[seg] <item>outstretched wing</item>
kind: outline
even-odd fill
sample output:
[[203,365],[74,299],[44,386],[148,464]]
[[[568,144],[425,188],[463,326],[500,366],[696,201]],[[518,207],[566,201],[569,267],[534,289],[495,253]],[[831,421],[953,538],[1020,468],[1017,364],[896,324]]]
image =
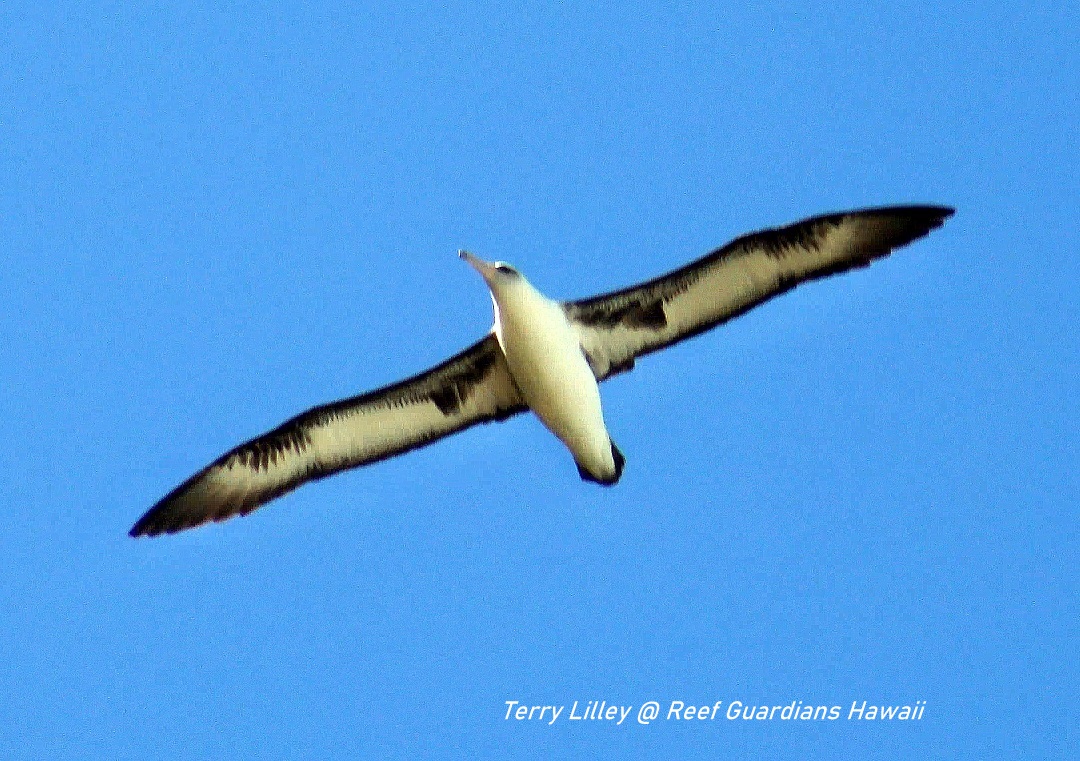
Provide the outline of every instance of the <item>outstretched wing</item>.
[[478,423],[504,419],[526,409],[513,382],[497,339],[492,334],[435,368],[407,380],[362,395],[309,410],[269,432],[231,450],[173,490],[145,514],[130,531],[132,537],[173,532],[247,513],[307,482],[406,452]]
[[632,368],[634,359],[698,334],[738,316],[769,299],[807,281],[863,267],[941,226],[955,210],[937,206],[897,206],[845,212],[815,217],[787,226],[744,235],[687,266],[645,283],[613,293],[564,304],[565,312],[574,326],[598,381]]

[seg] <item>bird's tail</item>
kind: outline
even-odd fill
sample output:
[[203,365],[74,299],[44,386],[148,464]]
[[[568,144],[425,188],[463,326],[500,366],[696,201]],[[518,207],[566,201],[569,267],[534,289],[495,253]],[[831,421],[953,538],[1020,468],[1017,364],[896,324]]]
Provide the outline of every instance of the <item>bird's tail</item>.
[[610,442],[612,457],[613,457],[615,469],[613,474],[609,476],[598,475],[590,472],[579,463],[576,463],[579,474],[582,480],[589,481],[606,486],[612,486],[618,482],[622,475],[625,463],[625,458],[614,442]]

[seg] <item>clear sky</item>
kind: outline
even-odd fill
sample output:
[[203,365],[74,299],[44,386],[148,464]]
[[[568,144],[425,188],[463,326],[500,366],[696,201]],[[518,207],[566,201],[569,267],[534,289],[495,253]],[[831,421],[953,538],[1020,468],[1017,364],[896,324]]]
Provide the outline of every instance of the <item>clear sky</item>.
[[[49,759],[522,758],[1061,758],[1078,751],[1078,263],[1080,15],[1070,3],[696,3],[377,3],[15,3],[0,8],[0,419],[5,433],[0,480],[0,756]],[[751,230],[845,208],[924,201],[958,208],[944,229],[866,270],[804,286],[718,330],[647,359],[601,389],[610,431],[628,460],[622,482],[612,490],[581,482],[566,450],[531,416],[475,429],[422,451],[308,486],[247,517],[152,541],[127,538],[129,526],[163,494],[223,451],[305,409],[415,374],[477,340],[491,325],[489,293],[456,249],[512,262],[552,298],[582,297],[657,276]],[[732,704],[841,706],[837,721],[728,720]],[[924,704],[921,720],[849,720],[851,703]],[[625,722],[569,720],[574,701],[631,707]],[[506,719],[507,701],[564,707],[555,723]],[[668,718],[672,702],[722,707],[707,720]],[[648,726],[635,719],[649,700],[662,714]]]

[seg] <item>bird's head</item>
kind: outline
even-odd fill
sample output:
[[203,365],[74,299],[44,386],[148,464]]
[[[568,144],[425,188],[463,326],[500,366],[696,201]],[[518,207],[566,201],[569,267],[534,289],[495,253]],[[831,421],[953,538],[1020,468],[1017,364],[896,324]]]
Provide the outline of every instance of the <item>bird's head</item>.
[[479,258],[467,251],[459,250],[459,257],[463,259],[479,272],[494,294],[524,280],[519,272],[509,264],[500,261],[488,262]]

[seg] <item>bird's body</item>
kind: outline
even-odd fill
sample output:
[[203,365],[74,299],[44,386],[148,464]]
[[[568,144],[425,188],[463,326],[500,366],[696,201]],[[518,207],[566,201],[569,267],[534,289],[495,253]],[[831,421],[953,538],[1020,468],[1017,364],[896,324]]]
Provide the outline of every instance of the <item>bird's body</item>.
[[636,359],[720,325],[798,284],[865,266],[941,226],[954,210],[937,206],[897,206],[830,214],[746,235],[673,272],[634,287],[580,301],[556,302],[542,295],[508,264],[488,263],[464,252],[460,253],[487,281],[496,312],[491,334],[436,367],[390,386],[312,409],[225,453],[161,499],[131,528],[131,536],[170,533],[249,512],[307,482],[407,452],[478,423],[503,420],[530,409],[571,451],[581,478],[610,486],[620,479],[625,459],[611,440],[603,416],[598,383],[632,368]]
[[572,454],[583,478],[607,485],[616,483],[622,471],[621,457],[611,441],[603,417],[598,382],[583,353],[579,336],[569,321],[563,306],[540,293],[521,275],[506,265],[489,265],[464,251],[460,255],[474,266],[488,282],[495,310],[494,332],[505,357],[512,378],[526,404],[549,430],[565,444]]

